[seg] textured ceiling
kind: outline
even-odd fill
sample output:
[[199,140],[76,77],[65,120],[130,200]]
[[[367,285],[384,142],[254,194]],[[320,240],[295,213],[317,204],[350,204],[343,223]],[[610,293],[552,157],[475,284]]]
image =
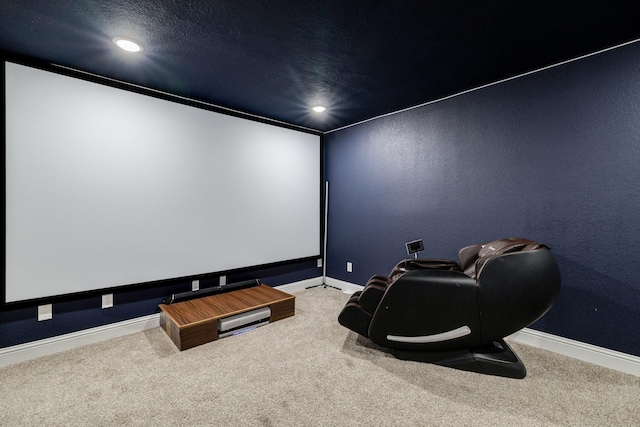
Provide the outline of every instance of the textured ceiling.
[[[505,1],[442,0],[384,1],[231,0],[209,1],[185,0],[70,0],[64,1],[0,0],[0,50],[68,67],[320,131],[328,131],[419,104],[640,38],[640,1],[603,0]],[[136,55],[118,51],[111,41],[116,36],[132,37],[144,44],[144,51]],[[309,106],[324,104],[328,110],[322,114],[311,113]]]

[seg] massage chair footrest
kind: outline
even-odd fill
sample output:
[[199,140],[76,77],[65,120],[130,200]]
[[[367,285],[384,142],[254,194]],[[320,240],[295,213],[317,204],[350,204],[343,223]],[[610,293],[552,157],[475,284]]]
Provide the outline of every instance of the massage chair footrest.
[[461,370],[517,379],[523,379],[526,375],[526,369],[522,361],[506,342],[500,339],[478,348],[438,352],[416,351],[407,350],[391,349],[392,354],[399,359],[430,363]]

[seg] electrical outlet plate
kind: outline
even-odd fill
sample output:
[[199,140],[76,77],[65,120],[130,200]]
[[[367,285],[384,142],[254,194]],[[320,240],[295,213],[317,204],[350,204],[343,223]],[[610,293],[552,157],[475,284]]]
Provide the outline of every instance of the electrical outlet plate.
[[44,305],[38,306],[38,321],[43,321],[52,319],[52,304],[48,304]]
[[219,285],[222,286],[226,285],[226,276],[224,275],[222,276],[220,276],[219,281]]
[[200,289],[199,284],[199,280],[193,280],[192,283],[192,291],[198,291]]
[[347,262],[346,264],[346,268],[347,272],[350,272],[350,274],[353,270],[353,264],[351,262]]
[[320,258],[318,258],[317,261],[317,267],[319,268],[323,266],[323,260]]
[[106,294],[102,295],[102,309],[110,308],[113,307],[113,294]]

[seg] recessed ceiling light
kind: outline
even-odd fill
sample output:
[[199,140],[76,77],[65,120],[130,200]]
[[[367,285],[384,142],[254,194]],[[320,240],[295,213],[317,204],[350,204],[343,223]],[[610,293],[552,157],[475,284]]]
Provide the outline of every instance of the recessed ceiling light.
[[117,37],[112,40],[118,47],[129,52],[139,52],[143,50],[143,48],[141,44],[131,39],[121,37]]
[[322,112],[326,110],[326,108],[322,106],[316,106],[312,107],[312,110],[318,113]]

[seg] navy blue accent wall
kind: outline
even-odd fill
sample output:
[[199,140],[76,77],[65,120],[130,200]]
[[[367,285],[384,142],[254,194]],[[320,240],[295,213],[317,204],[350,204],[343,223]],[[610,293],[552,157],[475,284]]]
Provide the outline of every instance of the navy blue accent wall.
[[[563,280],[561,293],[555,306],[531,328],[635,355],[640,355],[640,282],[637,265],[640,228],[640,42],[401,113],[384,117],[326,135],[326,178],[330,184],[327,276],[362,285],[373,273],[387,273],[396,262],[406,256],[404,243],[422,237],[426,249],[420,257],[455,258],[460,247],[504,237],[521,236],[549,244],[559,264]],[[346,273],[345,262],[353,262],[353,273]]]
[[[158,306],[163,298],[174,293],[191,291],[191,280],[181,282],[177,281],[158,285],[124,288],[104,292],[114,294],[114,307],[109,309],[101,309],[101,296],[97,294],[67,297],[57,302],[53,300],[53,319],[41,322],[37,322],[37,305],[49,303],[47,301],[34,304],[7,305],[0,309],[0,348],[11,346],[74,332],[152,314],[159,313]],[[226,277],[227,284],[257,278],[267,285],[276,286],[311,278],[322,276],[322,269],[316,267],[316,260],[312,260],[247,272],[231,274]],[[219,276],[200,280],[200,289],[219,285]]]

